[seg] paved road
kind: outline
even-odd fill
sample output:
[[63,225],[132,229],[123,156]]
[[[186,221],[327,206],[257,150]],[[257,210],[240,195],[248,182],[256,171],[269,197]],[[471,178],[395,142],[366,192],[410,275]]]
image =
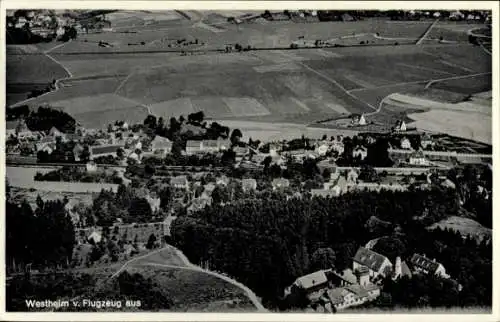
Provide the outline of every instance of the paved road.
[[132,259],[128,261],[119,268],[110,278],[111,279],[117,276],[122,272],[128,267],[133,264],[140,259],[143,259],[162,251],[166,249],[173,250],[180,259],[184,262],[185,266],[178,266],[165,264],[153,263],[145,263],[140,265],[180,269],[200,272],[208,274],[219,278],[225,281],[234,285],[243,290],[259,312],[268,312],[261,303],[259,299],[252,290],[247,287],[241,283],[229,277],[216,272],[210,271],[202,268],[191,263],[187,257],[178,249],[168,244],[166,247],[159,249],[155,251]]

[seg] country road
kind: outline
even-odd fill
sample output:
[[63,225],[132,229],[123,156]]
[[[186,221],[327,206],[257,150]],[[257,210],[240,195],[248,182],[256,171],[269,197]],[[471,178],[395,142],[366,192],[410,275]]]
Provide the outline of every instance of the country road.
[[181,269],[186,270],[195,271],[207,274],[217,277],[243,290],[259,312],[268,312],[261,303],[255,293],[246,286],[239,282],[229,277],[219,273],[204,269],[191,263],[187,257],[178,249],[168,244],[166,247],[159,249],[155,251],[132,259],[123,264],[109,279],[116,277],[128,267],[129,267],[139,260],[144,259],[164,250],[171,250],[175,252],[178,257],[182,260],[185,266],[180,266],[165,264],[154,263],[150,263],[138,264],[144,266],[153,266],[169,268]]

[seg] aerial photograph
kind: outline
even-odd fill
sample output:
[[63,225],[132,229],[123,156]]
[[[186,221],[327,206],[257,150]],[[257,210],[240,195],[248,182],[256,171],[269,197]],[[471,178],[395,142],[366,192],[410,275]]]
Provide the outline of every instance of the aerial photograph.
[[33,9],[3,10],[5,50],[5,211],[2,224],[5,228],[5,312],[77,312],[292,313],[329,314],[403,313],[493,314],[492,106],[492,10],[276,10],[113,10]]

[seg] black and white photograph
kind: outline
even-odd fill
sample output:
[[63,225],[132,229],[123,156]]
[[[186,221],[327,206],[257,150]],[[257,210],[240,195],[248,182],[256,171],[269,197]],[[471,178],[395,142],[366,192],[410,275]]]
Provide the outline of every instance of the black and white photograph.
[[491,1],[473,7],[457,1],[455,9],[421,8],[415,10],[371,6],[344,9],[333,1],[313,9],[311,4],[242,6],[210,8],[209,4],[187,9],[171,4],[169,9],[155,7],[154,1],[128,8],[125,0],[115,9],[92,1],[87,9],[58,6],[18,6],[12,1],[1,8],[5,62],[4,154],[3,271],[5,318],[10,313],[248,313],[329,315],[370,314],[471,314],[489,316],[494,313],[493,242],[493,139],[498,128],[493,107],[498,71],[493,63],[498,17]]

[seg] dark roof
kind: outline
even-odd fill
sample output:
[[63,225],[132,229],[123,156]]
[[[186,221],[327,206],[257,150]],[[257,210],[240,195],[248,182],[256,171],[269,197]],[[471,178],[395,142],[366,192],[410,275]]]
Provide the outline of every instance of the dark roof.
[[431,260],[426,257],[423,256],[418,254],[414,254],[410,260],[410,263],[415,267],[417,267],[433,273],[438,269],[439,265],[439,263]]
[[328,282],[325,272],[321,270],[298,278],[297,279],[295,283],[297,286],[301,287],[306,290],[314,287],[320,285],[322,285]]
[[119,148],[123,148],[123,146],[121,145],[104,145],[100,146],[94,146],[90,147],[90,150],[91,154],[96,155],[101,154],[116,153]]
[[374,271],[379,271],[383,263],[386,259],[388,260],[386,257],[371,250],[367,249],[363,247],[360,247],[355,255],[353,259],[357,263],[367,267]]
[[347,290],[353,293],[357,296],[360,297],[364,297],[368,296],[368,294],[367,290],[360,285],[353,284],[355,285],[350,285],[345,287]]

